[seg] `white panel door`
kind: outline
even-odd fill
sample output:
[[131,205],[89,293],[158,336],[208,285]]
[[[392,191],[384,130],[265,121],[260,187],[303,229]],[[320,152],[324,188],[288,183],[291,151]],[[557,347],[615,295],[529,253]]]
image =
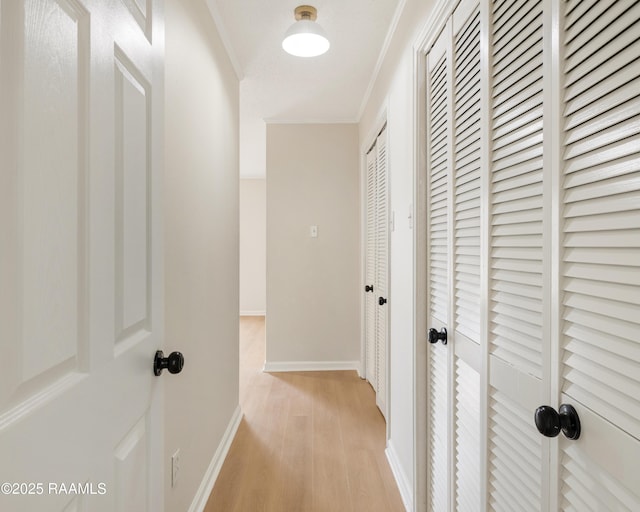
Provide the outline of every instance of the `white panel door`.
[[155,1],[106,2],[101,0],[0,0],[0,8],[0,340],[0,455],[3,481],[13,485],[1,489],[0,509],[13,512],[54,511],[162,511],[162,400],[160,382],[152,373],[153,355],[162,341],[163,309],[159,200],[161,192],[162,82],[163,27]]

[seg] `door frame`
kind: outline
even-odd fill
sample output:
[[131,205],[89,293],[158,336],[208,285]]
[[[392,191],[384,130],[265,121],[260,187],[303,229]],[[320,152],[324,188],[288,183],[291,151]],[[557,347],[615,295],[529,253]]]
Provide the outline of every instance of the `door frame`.
[[[154,262],[158,269],[158,275],[162,276],[161,282],[154,285],[158,288],[158,304],[154,304],[162,319],[156,327],[158,329],[160,345],[165,347],[165,272],[164,229],[165,225],[164,188],[162,184],[164,177],[165,155],[165,15],[164,0],[155,0],[153,4],[153,13],[152,26],[154,41],[153,46],[154,72],[159,74],[153,77],[155,93],[152,98],[151,114],[156,121],[152,135],[152,151],[151,160],[155,162],[154,171],[158,173],[157,186],[151,190],[151,200],[157,210],[151,236],[158,247]],[[165,379],[159,379],[155,395],[151,398],[151,408],[153,412],[150,419],[155,426],[150,439],[151,446],[161,446],[161,451],[151,454],[150,487],[156,495],[150,497],[149,503],[152,510],[165,511],[165,486],[166,464],[164,455],[165,443]]]

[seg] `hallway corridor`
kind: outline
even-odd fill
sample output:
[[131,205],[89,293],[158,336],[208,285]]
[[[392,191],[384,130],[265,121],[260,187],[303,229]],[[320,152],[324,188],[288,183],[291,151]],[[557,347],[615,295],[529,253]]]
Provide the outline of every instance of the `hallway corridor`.
[[384,453],[385,423],[375,404],[375,397],[370,385],[351,371],[264,373],[264,317],[242,317],[240,325],[240,399],[244,416],[204,512],[246,512],[269,511],[279,512],[404,511],[400,496]]

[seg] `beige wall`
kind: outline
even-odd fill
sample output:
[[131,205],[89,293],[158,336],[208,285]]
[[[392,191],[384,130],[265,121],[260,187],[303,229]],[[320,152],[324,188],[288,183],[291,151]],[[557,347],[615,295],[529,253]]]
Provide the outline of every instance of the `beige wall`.
[[[267,125],[267,132],[267,367],[281,363],[306,362],[318,363],[356,361],[360,360],[360,267],[358,133],[357,125],[347,124],[328,125]],[[318,225],[318,238],[310,238],[310,225]]]
[[240,179],[240,315],[264,315],[266,308],[266,179]]
[[[181,350],[185,357],[184,371],[178,375],[164,374],[165,396],[165,506],[167,511],[180,512],[188,510],[238,405],[238,124],[238,82],[203,0],[166,0],[166,101],[165,242],[166,328],[165,351]],[[171,489],[170,458],[180,448],[180,476],[176,486]]]

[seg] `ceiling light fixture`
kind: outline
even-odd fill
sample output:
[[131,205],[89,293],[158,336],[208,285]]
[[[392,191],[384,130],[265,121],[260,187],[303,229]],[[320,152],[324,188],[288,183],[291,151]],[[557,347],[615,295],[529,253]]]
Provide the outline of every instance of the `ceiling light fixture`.
[[330,43],[325,32],[320,25],[315,22],[317,15],[317,11],[314,7],[306,5],[302,5],[297,7],[294,11],[296,22],[287,30],[281,47],[288,53],[295,56],[304,57],[312,57],[324,54],[330,48]]

